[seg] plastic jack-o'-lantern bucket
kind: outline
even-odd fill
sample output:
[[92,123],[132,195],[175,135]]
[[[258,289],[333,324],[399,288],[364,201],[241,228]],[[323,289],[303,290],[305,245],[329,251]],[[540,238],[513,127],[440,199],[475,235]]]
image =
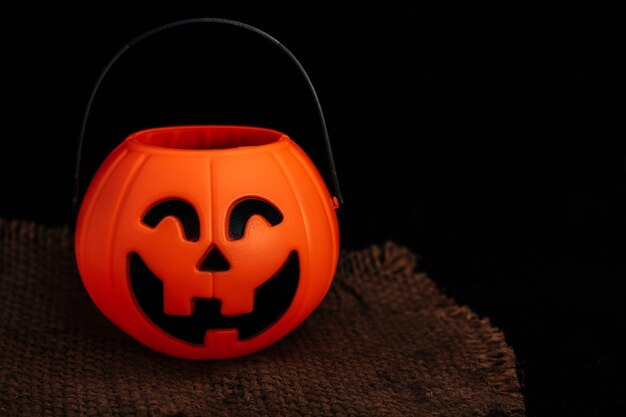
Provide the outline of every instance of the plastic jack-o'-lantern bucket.
[[[302,149],[284,133],[263,128],[236,126],[178,126],[149,129],[130,134],[106,159],[93,178],[81,203],[76,228],[76,259],[84,286],[97,307],[115,324],[138,341],[167,355],[195,359],[221,359],[249,354],[269,346],[293,330],[311,314],[323,299],[333,279],[339,252],[339,233],[336,211],[341,201],[325,126],[317,97],[303,68],[284,47],[276,42],[292,57],[305,76],[314,95],[324,129],[336,191],[333,197],[315,166]],[[205,22],[230,24],[255,31],[273,40],[265,33],[242,23],[218,19],[193,19],[164,26],[136,39],[134,43],[157,31],[184,24]],[[95,85],[85,117],[80,142],[81,146],[89,110],[98,86],[119,52]]]

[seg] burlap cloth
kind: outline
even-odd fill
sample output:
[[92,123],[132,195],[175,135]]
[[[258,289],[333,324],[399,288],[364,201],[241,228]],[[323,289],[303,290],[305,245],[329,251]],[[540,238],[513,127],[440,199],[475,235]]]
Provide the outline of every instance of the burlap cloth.
[[95,308],[82,286],[75,267],[71,234],[68,228],[49,228],[25,222],[0,221],[0,415],[15,416],[344,416],[524,416],[524,406],[516,376],[513,353],[499,331],[468,309],[443,296],[425,275],[415,272],[416,257],[407,249],[393,243],[342,253],[335,281],[323,303],[304,324],[276,344],[252,356],[226,361],[194,361],[171,358],[152,351],[119,331]]

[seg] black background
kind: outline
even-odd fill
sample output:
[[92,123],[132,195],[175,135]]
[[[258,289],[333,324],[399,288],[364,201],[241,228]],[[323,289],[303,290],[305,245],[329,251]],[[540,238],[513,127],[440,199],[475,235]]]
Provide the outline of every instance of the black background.
[[[295,3],[287,8],[257,6],[253,9],[208,2],[198,5],[123,7],[53,3],[4,2],[0,9],[0,216],[57,225],[72,223],[73,174],[80,123],[89,93],[101,69],[119,48],[134,37],[158,25],[189,17],[224,17],[243,21],[269,32],[294,52],[311,76],[325,110],[346,205],[341,218],[342,246],[348,250],[391,239],[411,247],[422,257],[422,266],[445,292],[501,327],[515,350],[529,416],[566,415],[605,415],[626,405],[624,341],[625,233],[624,70],[610,18],[616,12],[570,8],[444,8],[440,10],[381,7],[337,8]],[[127,54],[102,85],[89,124],[83,176],[85,183],[106,153],[129,133],[140,128],[183,123],[235,123],[270,127],[286,132],[309,152],[322,170],[327,173],[320,132],[310,94],[295,67],[268,42],[233,28],[206,26],[163,33]]]

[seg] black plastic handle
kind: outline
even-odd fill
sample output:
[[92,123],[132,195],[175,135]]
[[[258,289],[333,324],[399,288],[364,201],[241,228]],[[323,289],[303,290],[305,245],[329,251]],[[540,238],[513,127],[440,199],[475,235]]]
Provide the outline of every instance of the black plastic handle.
[[333,183],[334,193],[338,203],[338,208],[343,207],[343,201],[331,147],[331,144],[325,119],[318,96],[310,78],[301,64],[289,49],[269,34],[253,26],[238,21],[219,18],[193,18],[184,20],[175,21],[152,29],[136,37],[119,50],[108,63],[99,76],[89,98],[82,122],[77,149],[77,156],[74,179],[74,189],[73,206],[76,213],[78,209],[80,189],[80,177],[81,163],[84,139],[89,116],[97,91],[108,72],[122,55],[133,46],[145,39],[155,34],[171,28],[198,23],[216,23],[230,25],[251,31],[271,41],[290,57],[305,79],[314,99],[317,109],[320,123],[322,127],[327,155]]

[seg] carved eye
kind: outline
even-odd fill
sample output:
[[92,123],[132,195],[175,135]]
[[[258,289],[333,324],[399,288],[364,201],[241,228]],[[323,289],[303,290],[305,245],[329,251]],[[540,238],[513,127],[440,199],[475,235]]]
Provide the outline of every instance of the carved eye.
[[238,201],[234,204],[230,212],[228,220],[228,235],[231,240],[238,240],[242,238],[248,221],[253,215],[261,215],[271,226],[275,226],[279,224],[283,221],[283,215],[273,204],[261,198],[256,197],[254,198],[245,198]]
[[184,200],[176,199],[169,199],[156,204],[147,211],[142,220],[144,224],[148,225],[149,227],[154,228],[167,216],[173,216],[179,220],[183,228],[186,239],[190,241],[198,241],[200,237],[200,225],[198,213],[193,206]]

